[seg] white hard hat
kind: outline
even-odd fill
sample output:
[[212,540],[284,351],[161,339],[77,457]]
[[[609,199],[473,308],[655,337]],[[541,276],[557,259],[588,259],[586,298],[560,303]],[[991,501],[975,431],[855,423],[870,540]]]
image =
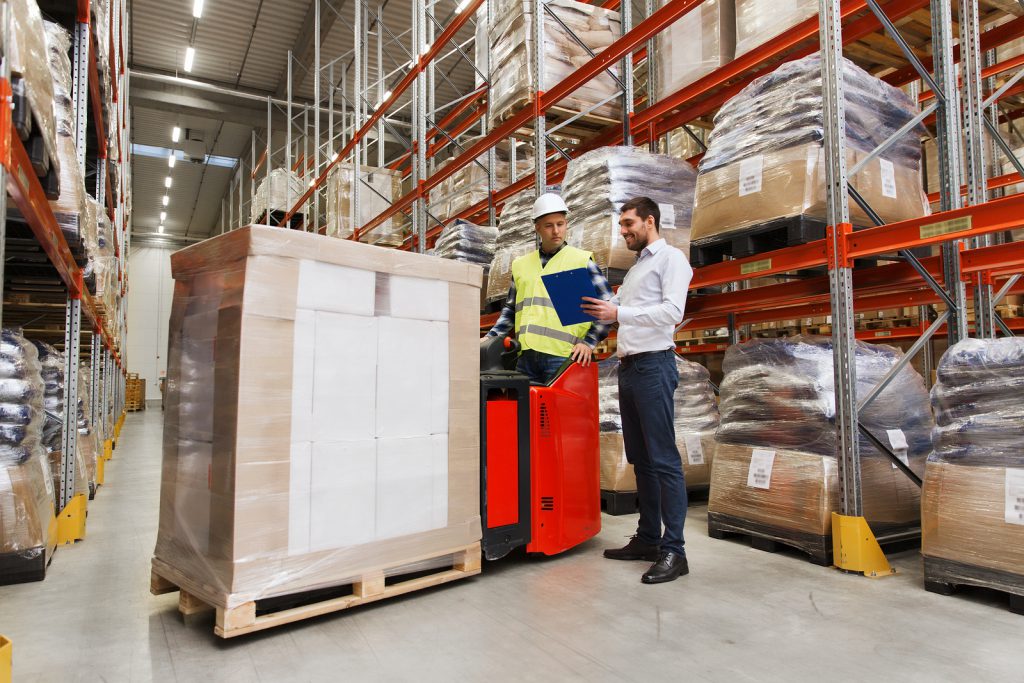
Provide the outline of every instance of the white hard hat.
[[552,193],[546,193],[538,197],[533,206],[532,219],[535,221],[541,217],[553,213],[568,213],[568,209],[564,201],[559,195]]

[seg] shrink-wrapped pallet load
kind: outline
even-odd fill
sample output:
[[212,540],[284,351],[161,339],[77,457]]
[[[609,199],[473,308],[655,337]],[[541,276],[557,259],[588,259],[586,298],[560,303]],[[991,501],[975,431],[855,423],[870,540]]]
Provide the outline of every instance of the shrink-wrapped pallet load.
[[[489,196],[487,154],[485,153],[440,182],[430,193],[430,211],[437,220],[446,223],[471,207],[486,201]],[[510,159],[511,155],[509,141],[502,141],[495,145],[494,189],[499,190],[509,185],[511,181]],[[516,145],[516,178],[523,177],[533,171],[534,165],[531,145],[520,143]],[[459,143],[463,151],[478,142],[482,138],[470,138]],[[453,160],[449,158],[437,166],[438,172]],[[460,155],[462,151],[453,151],[453,158]]]
[[536,234],[531,214],[535,196],[532,191],[523,191],[506,202],[500,215],[494,257],[489,271],[485,298],[488,302],[504,301],[512,282],[511,273],[511,264],[517,258],[537,248]]
[[97,300],[108,319],[116,319],[115,313],[118,299],[120,295],[120,284],[118,278],[118,259],[115,254],[114,243],[114,228],[106,212],[105,207],[90,197],[85,198],[87,220],[96,227],[85,233],[86,244],[90,254],[95,284],[95,293]]
[[[804,216],[824,222],[826,206],[820,59],[817,54],[785,64],[752,82],[718,111],[706,154],[700,162],[694,207],[692,238],[694,244],[712,241],[784,218]],[[850,170],[918,113],[914,102],[900,90],[881,81],[844,58],[847,161]],[[850,182],[885,222],[893,222],[927,215],[928,205],[922,190],[920,128],[909,131],[859,171],[850,175]],[[874,224],[852,200],[850,206],[852,224],[865,226]]]
[[[709,505],[709,531],[742,533],[783,542],[824,559],[831,547],[831,512],[839,511],[838,470],[836,459],[835,395],[831,338],[797,336],[788,338],[751,340],[728,348],[723,365],[725,376],[721,386],[721,422],[718,429]],[[860,422],[920,476],[931,445],[932,416],[923,379],[908,365],[869,406],[859,412]],[[859,435],[864,515],[875,531],[915,526],[920,516],[918,488],[863,436]],[[862,399],[903,355],[897,348],[856,342],[857,396]]]
[[494,226],[478,225],[460,219],[453,221],[444,228],[438,238],[433,248],[434,255],[442,258],[477,264],[483,268],[485,275],[494,257],[498,230]]
[[661,100],[716,70],[733,59],[736,47],[736,14],[735,0],[705,0],[655,37],[656,100]]
[[[225,612],[237,608],[247,615],[255,600],[352,583],[360,584],[443,564],[452,565],[453,555],[471,552],[481,538],[479,507],[478,303],[481,272],[478,266],[300,232],[252,226],[189,247],[172,255],[175,295],[171,311],[159,530],[153,565],[155,575]],[[223,635],[231,626],[218,622]]]
[[98,459],[102,457],[102,444],[99,433],[92,421],[92,402],[91,379],[87,366],[83,364],[79,369],[78,400],[77,422],[78,432],[77,444],[90,496],[94,495],[98,484]]
[[[63,458],[63,427],[65,415],[64,397],[65,393],[64,370],[64,354],[51,345],[37,340],[32,340],[38,354],[43,393],[44,418],[42,424],[42,444],[47,454],[55,493],[55,497],[59,499],[60,492],[64,485]],[[89,486],[84,461],[79,450],[75,454],[73,495],[89,494]]]
[[[551,0],[544,2],[542,59],[544,64],[540,90],[547,91],[593,59],[592,54],[597,54],[621,36],[619,12],[571,0]],[[490,32],[492,74],[490,92],[495,95],[490,104],[492,120],[496,123],[506,120],[533,101],[536,76],[533,63],[534,23],[532,4],[529,0],[504,0],[496,5]],[[616,119],[621,118],[621,98],[616,96],[620,89],[615,79],[620,76],[620,68],[616,63],[608,69],[615,77],[605,71],[576,90],[557,105],[571,112],[590,112],[603,118]]]
[[[61,173],[62,162],[57,153],[54,113],[54,88],[50,70],[50,59],[44,22],[36,0],[12,0],[7,4],[8,36],[10,42],[2,47],[9,62],[12,76],[12,87],[16,93],[23,95],[31,110],[31,118],[24,112],[15,112],[15,127],[21,139],[29,144],[27,150],[34,161],[45,156],[49,158],[52,171],[59,177]],[[32,149],[35,144],[41,145],[41,150]]]
[[[356,227],[361,227],[390,207],[392,203],[402,197],[402,173],[391,169],[360,166],[361,177],[359,201],[359,216],[355,218]],[[326,235],[348,239],[354,231],[352,220],[353,202],[353,165],[339,162],[329,173],[327,182]],[[391,217],[359,240],[364,242],[395,246],[401,243],[405,235],[403,228],[405,224],[404,213]]]
[[18,332],[5,328],[0,335],[0,584],[42,579],[57,541],[54,491],[50,468],[42,442],[44,413],[44,391],[37,349]]
[[[715,445],[715,431],[718,424],[718,411],[706,368],[677,356],[679,380],[674,396],[674,425],[677,446],[681,457],[685,481],[687,489],[703,488],[709,484]],[[619,361],[615,356],[599,363],[599,400],[601,459],[601,489],[608,491],[635,491],[637,487],[633,467],[626,458],[622,434],[622,426],[618,398],[618,375]]]
[[819,5],[817,0],[735,0],[735,20],[736,32],[735,55],[739,57],[764,44],[800,23],[818,14]]
[[936,418],[934,450],[928,458],[922,495],[922,545],[926,586],[966,584],[994,588],[1015,595],[1020,609],[1024,609],[1024,408],[1019,398],[1024,384],[1024,338],[965,339],[948,350],[937,367],[937,382],[930,393]]
[[581,155],[569,162],[563,184],[562,195],[569,209],[569,243],[593,253],[597,263],[606,272],[615,271],[614,281],[621,282],[621,276],[636,262],[636,254],[628,249],[620,234],[619,210],[623,203],[639,196],[649,197],[657,203],[661,212],[661,237],[688,255],[695,180],[696,175],[690,164],[677,158],[654,154],[636,147],[603,147]]
[[251,222],[263,221],[263,224],[277,224],[273,219],[272,212],[288,212],[293,208],[305,191],[305,187],[300,177],[293,171],[283,168],[276,168],[260,179],[252,203],[250,218]]

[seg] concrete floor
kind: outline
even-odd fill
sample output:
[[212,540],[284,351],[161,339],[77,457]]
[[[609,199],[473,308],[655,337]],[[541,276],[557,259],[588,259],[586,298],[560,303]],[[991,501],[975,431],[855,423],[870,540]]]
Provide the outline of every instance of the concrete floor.
[[715,541],[706,536],[706,506],[692,506],[686,525],[691,574],[670,585],[644,586],[638,581],[644,565],[603,560],[600,549],[623,543],[633,530],[636,517],[605,517],[601,537],[560,558],[514,558],[486,565],[480,577],[226,642],[213,636],[211,616],[185,624],[176,611],[177,595],[149,595],[149,563],[156,535],[162,421],[159,409],[129,415],[104,486],[90,508],[87,540],[58,550],[45,582],[0,588],[0,632],[14,640],[14,681],[300,681],[329,680],[438,681],[461,680],[687,680],[732,681],[872,680],[927,681],[945,680],[1024,681],[1024,617],[1009,613],[1001,597],[981,592],[947,598],[924,592],[916,551],[894,556],[900,575],[880,580],[859,578],[812,565],[795,555],[754,551],[739,541]]

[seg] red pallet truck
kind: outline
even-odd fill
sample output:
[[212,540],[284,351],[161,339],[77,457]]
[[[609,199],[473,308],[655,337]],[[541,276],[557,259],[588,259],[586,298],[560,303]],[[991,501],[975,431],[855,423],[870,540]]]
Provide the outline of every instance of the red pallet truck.
[[583,543],[600,532],[600,466],[598,412],[598,376],[596,363],[584,368],[568,359],[548,385],[532,385],[528,377],[514,370],[519,347],[512,339],[495,337],[481,343],[481,514],[484,556],[490,560],[501,558],[517,547],[525,546],[527,552],[555,555]]

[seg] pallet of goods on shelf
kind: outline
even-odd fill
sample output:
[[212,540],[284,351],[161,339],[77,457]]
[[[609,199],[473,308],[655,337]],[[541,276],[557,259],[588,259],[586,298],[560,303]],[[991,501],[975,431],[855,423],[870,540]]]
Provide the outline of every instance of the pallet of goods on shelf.
[[569,209],[569,244],[593,253],[595,259],[613,283],[619,283],[636,260],[636,254],[628,249],[620,234],[619,210],[626,201],[643,195],[658,203],[661,215],[661,236],[670,244],[689,254],[690,228],[696,174],[690,164],[680,159],[651,153],[636,147],[601,147],[569,161],[562,187],[562,195]]
[[[38,355],[41,379],[43,387],[43,400],[44,416],[42,422],[42,445],[47,455],[56,498],[63,487],[63,433],[64,411],[64,354],[49,344],[36,340],[32,340]],[[88,495],[89,489],[84,463],[79,452],[75,452],[74,495],[84,494]]]
[[[787,339],[753,340],[728,348],[723,365],[725,377],[721,385],[721,421],[717,434],[707,523],[711,535],[740,534],[760,542],[779,543],[803,551],[819,564],[832,564],[831,513],[839,510],[838,465],[836,461],[833,354],[830,337],[795,337]],[[904,367],[894,381],[859,415],[861,423],[915,472],[922,475],[931,444],[932,414],[923,380],[911,367]],[[920,517],[918,487],[864,436],[859,434],[864,515],[877,535],[885,531],[904,531],[916,527]],[[903,355],[897,348],[856,342],[857,393],[863,397]]]
[[110,324],[116,326],[117,310],[120,299],[120,285],[117,278],[118,260],[114,250],[115,229],[101,204],[87,195],[85,200],[86,214],[96,229],[85,232],[85,242],[90,259],[85,272],[94,280],[93,294],[98,313]]
[[131,412],[137,411],[145,409],[146,383],[145,379],[140,377],[137,373],[129,373],[125,381],[125,410]]
[[934,449],[927,461],[922,494],[922,547],[925,587],[936,592],[950,593],[958,586],[981,586],[998,590],[1011,595],[1011,608],[1024,614],[1024,447],[1020,438],[1024,430],[1024,410],[1019,399],[1024,382],[1024,338],[966,339],[946,351],[937,368],[938,382],[932,390],[932,403],[936,417]]
[[49,463],[43,446],[44,390],[37,349],[17,331],[5,328],[0,335],[0,389],[2,404],[0,411],[0,584],[42,580],[57,542],[57,524],[55,514],[55,494]]
[[819,13],[819,4],[817,0],[735,0],[735,27],[736,31],[735,56],[739,57],[783,34],[789,29]]
[[15,129],[31,159],[34,172],[43,180],[44,190],[49,198],[54,198],[59,194],[62,162],[58,155],[54,116],[54,89],[49,67],[47,40],[41,13],[35,0],[13,0],[7,4],[10,23],[8,28],[9,44],[3,46],[11,68],[11,85],[14,98],[13,119]]
[[[501,0],[494,9],[489,41],[492,76],[490,92],[495,94],[489,104],[493,122],[498,123],[509,118],[534,100],[536,76],[532,58],[534,38],[534,17],[530,0]],[[592,59],[591,55],[599,53],[618,38],[621,32],[619,13],[573,0],[553,0],[544,3],[542,57],[544,64],[540,90],[547,91]],[[564,119],[581,112],[589,112],[581,124],[592,120],[599,127],[621,120],[621,101],[614,96],[620,89],[615,79],[620,77],[621,67],[614,65],[609,68],[614,77],[605,71],[581,87],[556,106]]]
[[98,487],[102,482],[99,477],[99,460],[102,456],[103,448],[98,431],[91,420],[92,409],[91,373],[87,364],[83,363],[79,367],[77,420],[78,430],[77,444],[79,449],[89,491],[89,497],[93,498]]
[[[430,194],[430,205],[429,210],[433,217],[444,223],[475,205],[489,198],[489,189],[487,163],[487,154],[485,153],[441,182]],[[506,140],[495,145],[494,189],[499,190],[509,185],[511,181],[510,156],[510,143]],[[519,142],[516,146],[516,177],[523,177],[534,169],[534,163],[531,145]],[[460,143],[464,150],[479,142],[480,138],[470,138]],[[443,169],[452,159],[448,159],[437,166],[437,171]]]
[[734,0],[706,0],[655,37],[655,68],[656,100],[661,100],[732,61],[736,50],[736,8]]
[[[384,168],[377,168],[360,165],[360,216],[356,217],[356,226],[362,226],[390,207],[391,203],[402,196],[402,172]],[[330,172],[327,180],[326,235],[347,239],[352,235],[353,165],[339,162]],[[359,240],[384,246],[399,246],[409,232],[409,220],[404,214],[398,213]]]
[[[741,93],[727,102],[715,117],[715,127],[709,137],[707,152],[700,162],[693,216],[693,262],[698,265],[715,262],[726,256],[740,257],[824,238],[826,198],[820,58],[817,54],[786,64],[750,83]],[[844,58],[843,65],[846,88],[846,122],[847,162],[850,170],[918,113],[915,104],[901,91],[879,80]],[[928,208],[921,184],[919,131],[915,129],[905,134],[849,178],[852,185],[886,223],[927,215]],[[873,225],[866,213],[850,200],[851,221],[858,226]]]
[[[276,225],[294,206],[305,191],[304,183],[296,173],[284,168],[277,168],[270,171],[268,175],[262,178],[257,186],[250,212],[250,220],[253,224]],[[302,222],[302,213],[297,213],[292,216],[288,228],[297,228]]]
[[511,264],[517,258],[537,248],[536,234],[531,215],[535,194],[532,190],[524,190],[506,202],[499,218],[498,233],[493,261],[489,270],[485,298],[488,303],[503,303],[511,285]]
[[[706,368],[681,358],[676,358],[679,380],[674,396],[674,423],[676,444],[680,454],[687,490],[705,489],[709,484],[715,446],[714,436],[719,420],[718,410],[714,394],[709,382],[709,374]],[[599,407],[601,459],[601,492],[636,492],[637,485],[633,467],[626,458],[619,405],[618,382],[619,359],[613,356],[599,363]],[[609,502],[619,498],[605,495],[606,511],[613,515],[635,512],[635,508],[614,510]]]
[[[474,265],[300,232],[251,225],[194,245],[171,256],[175,293],[171,313],[160,521],[153,565],[155,593],[181,588],[183,601],[196,600],[217,609],[217,634],[229,637],[291,620],[278,612],[256,616],[257,601],[330,588],[354,593],[354,600],[321,602],[300,614],[309,616],[429,585],[477,574],[480,555],[478,368],[465,360],[477,357],[480,268]],[[398,577],[425,570],[431,576],[412,585]],[[420,352],[407,353],[411,340]]]

